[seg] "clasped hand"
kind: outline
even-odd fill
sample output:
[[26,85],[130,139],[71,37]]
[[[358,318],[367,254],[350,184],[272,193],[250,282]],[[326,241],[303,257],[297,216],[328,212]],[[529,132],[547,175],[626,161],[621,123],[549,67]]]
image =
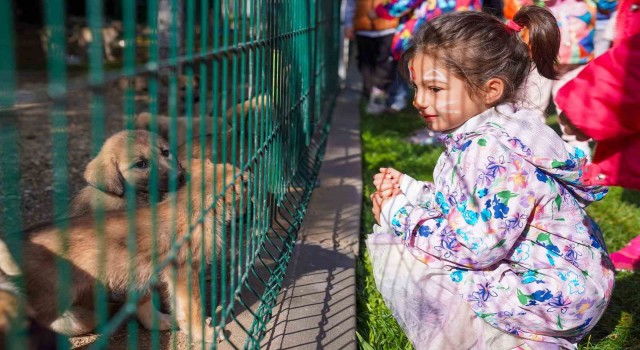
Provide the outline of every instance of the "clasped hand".
[[378,173],[373,177],[373,183],[377,190],[370,197],[373,204],[372,212],[377,223],[380,224],[380,216],[382,209],[388,200],[389,200],[401,193],[400,186],[401,181],[404,174],[392,168],[380,168]]

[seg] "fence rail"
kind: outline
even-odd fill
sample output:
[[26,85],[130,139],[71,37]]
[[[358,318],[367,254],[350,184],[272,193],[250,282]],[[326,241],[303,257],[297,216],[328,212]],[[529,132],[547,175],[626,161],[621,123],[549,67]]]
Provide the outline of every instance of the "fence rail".
[[[0,1],[0,236],[8,251],[0,250],[0,328],[0,346],[8,349],[49,348],[189,348],[194,345],[227,348],[258,348],[264,336],[323,157],[333,105],[339,88],[340,0],[51,0],[36,4]],[[17,316],[6,326],[1,321],[17,304]]]

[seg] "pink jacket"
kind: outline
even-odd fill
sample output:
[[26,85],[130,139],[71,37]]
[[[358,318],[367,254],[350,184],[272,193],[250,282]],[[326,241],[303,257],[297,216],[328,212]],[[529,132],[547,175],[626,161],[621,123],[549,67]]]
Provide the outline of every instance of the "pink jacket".
[[614,47],[587,65],[579,75],[560,89],[556,97],[556,104],[563,110],[574,125],[597,142],[596,148],[592,163],[585,168],[585,182],[590,184],[611,185],[640,189],[640,4],[640,0],[623,0],[619,9],[616,43]]

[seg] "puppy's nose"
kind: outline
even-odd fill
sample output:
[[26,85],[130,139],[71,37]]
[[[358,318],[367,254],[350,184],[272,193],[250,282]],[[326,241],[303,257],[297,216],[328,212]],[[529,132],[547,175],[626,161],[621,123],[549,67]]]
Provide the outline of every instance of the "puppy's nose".
[[178,177],[178,181],[179,185],[183,185],[186,181],[185,173],[183,172],[181,172]]

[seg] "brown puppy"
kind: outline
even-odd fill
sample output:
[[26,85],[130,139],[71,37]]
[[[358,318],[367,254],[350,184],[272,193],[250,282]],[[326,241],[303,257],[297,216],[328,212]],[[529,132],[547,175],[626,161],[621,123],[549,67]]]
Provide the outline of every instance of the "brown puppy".
[[4,275],[0,273],[0,333],[5,333],[10,328],[12,320],[16,318],[18,314],[18,296],[19,294],[17,289]]
[[9,329],[12,320],[15,319],[18,314],[18,298],[19,292],[15,285],[9,281],[8,276],[18,276],[21,272],[19,268],[4,241],[0,240],[0,332],[4,333]]
[[[268,105],[268,101],[267,97],[263,95],[259,95],[229,108],[224,117],[195,117],[190,120],[184,117],[177,117],[175,123],[175,129],[176,145],[181,146],[187,142],[187,127],[191,123],[192,131],[192,139],[200,138],[200,128],[204,122],[205,135],[211,135],[213,129],[213,123],[217,123],[217,131],[222,132],[223,128],[223,124],[227,123],[226,130],[231,131],[234,116],[238,118],[237,122],[239,126],[240,118],[246,119],[252,111],[259,111]],[[170,139],[170,131],[172,128],[171,118],[167,116],[157,115],[156,120],[159,135],[168,140]],[[146,111],[135,116],[134,121],[134,125],[136,129],[151,130],[152,115]]]
[[[105,211],[125,209],[127,205],[127,201],[125,197],[125,183],[130,184],[136,190],[136,207],[145,207],[150,204],[149,190],[151,171],[150,163],[154,153],[157,160],[158,188],[160,198],[169,191],[169,178],[174,170],[180,187],[184,182],[184,170],[180,163],[176,161],[169,151],[169,146],[163,138],[156,136],[155,147],[152,141],[152,133],[143,130],[125,131],[117,133],[107,139],[97,156],[87,165],[84,175],[88,185],[77,194],[72,203],[71,216],[78,216],[96,210],[100,205]],[[156,311],[151,301],[150,295],[145,295],[140,301],[137,312],[137,318],[148,330],[153,328],[153,315]],[[161,330],[171,329],[171,318],[167,315],[159,313],[157,328]],[[131,153],[129,153],[129,143],[131,143]]]
[[[157,204],[155,226],[151,207],[138,208],[133,219],[135,224],[136,251],[132,262],[127,244],[129,239],[130,221],[125,211],[112,211],[106,213],[103,227],[97,228],[97,223],[90,214],[70,219],[66,236],[68,251],[63,253],[62,233],[55,227],[49,226],[25,233],[24,252],[24,273],[27,301],[38,321],[58,332],[70,335],[84,334],[95,327],[91,311],[84,309],[75,303],[98,281],[113,291],[125,292],[130,288],[144,289],[155,274],[153,263],[153,249],[155,245],[158,261],[166,261],[172,254],[172,243],[181,244],[172,266],[176,267],[176,280],[170,267],[160,271],[160,279],[167,284],[170,293],[175,292],[176,303],[175,310],[177,323],[183,332],[191,332],[193,339],[211,341],[214,330],[204,324],[202,317],[203,309],[200,293],[200,277],[201,255],[207,262],[212,259],[214,242],[219,251],[221,243],[219,231],[235,217],[236,213],[244,211],[238,203],[247,201],[233,201],[233,197],[246,196],[240,170],[228,164],[215,165],[194,160],[190,170],[191,186],[185,186],[176,192],[175,206],[169,199]],[[59,288],[55,261],[57,257],[62,257],[70,263],[70,285],[63,286],[69,293],[71,304],[62,316],[57,313],[56,292]],[[135,266],[135,275],[130,274],[130,265]],[[189,242],[184,242],[192,226]],[[129,285],[129,281],[136,281],[134,286]],[[173,226],[176,230],[175,235],[171,234]],[[186,259],[191,256],[191,265]]]
[[[125,195],[125,183],[130,184],[136,190],[136,207],[148,206],[150,200],[149,193],[152,153],[157,161],[158,185],[158,190],[161,197],[169,190],[170,177],[173,172],[177,175],[178,187],[184,183],[184,170],[170,152],[167,141],[160,137],[156,136],[156,145],[152,144],[152,134],[144,130],[125,131],[119,132],[108,138],[98,154],[86,167],[84,177],[88,185],[79,192],[72,202],[71,216],[77,216],[88,212],[101,206],[106,210],[118,210],[126,208],[127,202]],[[129,143],[131,143],[131,154],[129,154]]]
[[[22,295],[14,283],[8,278],[20,275],[20,270],[9,251],[4,241],[0,240],[0,348],[7,345],[12,346],[6,343],[6,335],[14,327],[18,328],[18,333],[21,333],[21,328],[17,321],[20,308],[20,303]],[[55,334],[49,330],[32,321],[29,316],[30,312],[26,306],[27,319],[23,327],[26,327],[29,338],[27,345],[27,349],[40,350],[52,350],[56,349]]]

